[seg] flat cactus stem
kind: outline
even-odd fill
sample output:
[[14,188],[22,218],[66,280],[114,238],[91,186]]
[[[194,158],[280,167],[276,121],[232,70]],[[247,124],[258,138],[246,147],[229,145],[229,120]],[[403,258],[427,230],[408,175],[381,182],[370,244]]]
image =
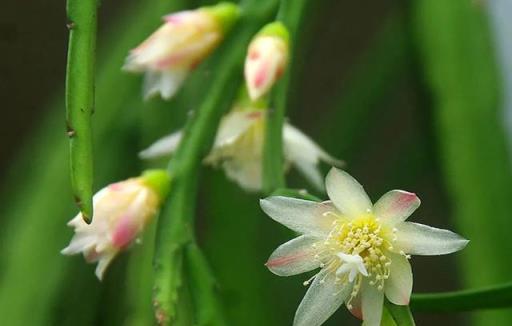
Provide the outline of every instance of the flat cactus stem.
[[66,110],[67,134],[69,138],[70,154],[70,167],[71,181],[74,197],[85,221],[90,224],[93,213],[92,191],[93,185],[93,159],[91,118],[94,108],[94,80],[97,24],[97,0],[68,0],[67,7],[68,22],[67,26],[70,31],[68,54],[66,84]]

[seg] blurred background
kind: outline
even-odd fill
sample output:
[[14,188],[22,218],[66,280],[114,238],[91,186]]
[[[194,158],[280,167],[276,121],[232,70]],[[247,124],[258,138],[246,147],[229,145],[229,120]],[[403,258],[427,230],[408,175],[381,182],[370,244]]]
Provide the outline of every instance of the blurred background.
[[[303,43],[297,54],[300,76],[293,90],[296,105],[288,115],[290,121],[318,141],[329,152],[347,162],[347,170],[363,184],[374,201],[388,189],[400,188],[418,193],[423,204],[411,219],[434,226],[451,229],[472,240],[463,252],[444,257],[413,257],[414,292],[434,292],[489,285],[510,280],[509,255],[512,249],[508,231],[512,226],[509,205],[512,194],[512,176],[509,156],[512,79],[511,23],[506,14],[512,12],[510,0],[483,0],[349,1],[321,0],[307,16]],[[64,120],[64,87],[67,34],[64,1],[31,0],[5,3],[0,14],[0,93],[4,113],[1,122],[0,154],[2,201],[0,208],[0,318],[4,325],[151,325],[151,259],[153,230],[147,231],[141,244],[115,260],[102,284],[93,277],[94,266],[86,265],[81,257],[61,257],[59,253],[73,234],[64,224],[75,214],[67,170],[67,143]],[[144,166],[137,158],[137,152],[159,137],[182,126],[187,113],[204,94],[191,83],[172,104],[157,100],[142,103],[140,78],[119,71],[126,53],[159,25],[161,16],[171,11],[214,1],[126,0],[122,2],[103,1],[100,9],[96,112],[94,117],[96,190],[110,182],[136,175]],[[201,174],[197,229],[200,242],[216,276],[229,320],[235,325],[289,325],[305,290],[301,284],[308,276],[278,278],[262,266],[274,248],[292,235],[260,213],[257,194],[247,194],[224,178],[223,173],[206,167]],[[498,311],[457,314],[414,314],[418,325],[509,325],[512,320],[512,309]],[[358,325],[357,321],[342,309],[326,325]],[[288,179],[291,187],[305,188],[306,182],[292,171]],[[207,77],[214,68],[205,63],[192,79]]]

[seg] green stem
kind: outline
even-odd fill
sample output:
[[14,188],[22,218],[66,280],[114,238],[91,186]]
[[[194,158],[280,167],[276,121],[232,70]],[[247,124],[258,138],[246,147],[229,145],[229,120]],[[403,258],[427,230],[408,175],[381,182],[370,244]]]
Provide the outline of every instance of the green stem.
[[67,131],[70,141],[70,160],[71,182],[75,200],[86,222],[90,223],[93,213],[92,193],[93,189],[93,159],[91,119],[94,108],[94,85],[95,63],[97,20],[97,10],[98,4],[96,0],[68,0],[67,6],[68,24],[70,32],[67,68],[66,91],[66,101]]
[[156,251],[154,261],[155,274],[154,287],[154,301],[157,318],[160,324],[168,324],[176,315],[177,292],[181,284],[180,276],[181,268],[177,263],[182,260],[184,246],[193,242],[193,219],[195,207],[194,203],[197,187],[197,181],[202,159],[207,153],[213,142],[218,124],[223,113],[229,109],[238,90],[240,83],[240,73],[247,44],[262,22],[269,18],[269,13],[274,12],[275,0],[251,0],[246,2],[245,9],[247,14],[242,17],[244,24],[239,23],[230,36],[218,51],[210,64],[217,68],[213,78],[204,88],[207,95],[197,109],[185,128],[185,135],[175,155],[169,165],[169,171],[173,178],[173,185],[166,204],[159,219],[156,243]]
[[452,312],[469,311],[483,309],[503,308],[512,306],[512,282],[505,284],[478,289],[439,293],[414,294],[411,303],[411,308],[415,311],[444,312]]
[[415,323],[411,312],[409,306],[403,306],[395,305],[387,301],[386,302],[385,307],[388,311],[394,320],[397,326],[415,326]]
[[276,86],[273,95],[273,108],[268,111],[264,149],[263,172],[263,189],[265,193],[270,193],[276,189],[285,187],[286,182],[284,172],[283,139],[282,134],[286,111],[291,105],[293,96],[290,96],[290,91],[293,87],[293,81],[297,76],[297,72],[296,57],[301,54],[297,53],[298,45],[298,35],[300,35],[300,30],[303,14],[306,10],[304,9],[313,1],[303,0],[281,0],[277,20],[282,22],[288,29],[290,36],[289,64],[283,76]]
[[221,308],[219,302],[215,296],[217,289],[217,284],[210,267],[202,252],[196,244],[193,243],[186,247],[186,260],[187,274],[190,279],[192,298],[194,302],[196,321],[195,325],[201,326],[214,325],[227,325]]

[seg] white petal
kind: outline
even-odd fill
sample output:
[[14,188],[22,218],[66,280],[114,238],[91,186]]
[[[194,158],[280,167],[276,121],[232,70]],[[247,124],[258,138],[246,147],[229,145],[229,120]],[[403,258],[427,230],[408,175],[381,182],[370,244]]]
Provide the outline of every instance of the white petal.
[[228,160],[222,163],[222,166],[228,178],[229,179],[234,181],[242,188],[247,191],[252,192],[256,192],[262,190],[262,184],[261,169],[262,171],[261,161],[257,160],[249,160],[237,159],[233,158],[232,160]]
[[315,188],[319,190],[323,190],[324,186],[323,177],[320,169],[317,163],[313,163],[309,161],[303,160],[294,160],[293,163],[297,169]]
[[363,188],[354,178],[344,171],[332,167],[326,178],[326,189],[330,199],[332,200],[334,205],[344,214],[350,218],[356,218],[364,214],[372,213],[372,204]]
[[354,298],[350,299],[350,301],[346,303],[347,308],[353,316],[361,320],[363,319],[362,313],[361,300],[361,291],[359,291],[359,293]]
[[393,246],[398,250],[402,250],[406,253],[417,255],[440,255],[452,253],[463,249],[469,241],[457,234],[448,230],[435,228],[426,225],[409,222],[404,222],[397,225],[397,239]]
[[377,202],[374,207],[375,215],[380,218],[385,222],[392,225],[405,220],[420,206],[421,201],[416,195],[416,194],[400,190],[392,190],[383,195]]
[[97,239],[95,235],[83,234],[76,234],[72,239],[69,245],[65,248],[61,250],[61,254],[66,255],[73,255],[86,250],[90,248],[96,244]]
[[341,305],[346,299],[352,289],[351,283],[349,283],[343,288],[339,285],[335,285],[335,273],[329,272],[322,270],[316,277],[300,304],[295,315],[293,326],[318,326],[324,323]]
[[233,111],[228,114],[224,116],[220,123],[218,132],[217,133],[214,146],[216,147],[223,146],[230,143],[234,142],[237,138],[249,129],[254,123],[258,121],[264,117],[263,111],[256,110],[254,111]]
[[318,189],[323,189],[324,186],[323,181],[322,174],[318,166],[320,160],[324,161],[329,164],[335,166],[339,166],[343,165],[343,162],[335,159],[328,154],[311,139],[299,130],[286,122],[283,129],[283,136],[285,157],[287,161],[292,162],[303,175]]
[[183,136],[183,131],[177,131],[158,140],[152,144],[147,148],[140,152],[139,153],[139,157],[142,159],[148,159],[157,158],[169,155],[174,153],[179,145]]
[[409,303],[412,290],[413,281],[413,277],[410,264],[407,258],[402,255],[391,253],[388,254],[391,261],[389,279],[386,280],[385,285],[385,294],[389,301],[397,305],[408,305]]
[[260,205],[264,212],[276,221],[295,231],[303,234],[322,237],[326,235],[331,231],[335,217],[331,214],[327,214],[327,212],[334,212],[334,207],[328,202],[321,203],[293,198],[278,196],[273,196],[260,200]]
[[188,74],[188,71],[184,69],[172,69],[174,70],[162,71],[164,72],[156,71],[150,71],[146,72],[144,82],[144,99],[148,99],[154,96],[159,94],[162,98],[167,100],[172,98],[181,87],[185,79]]
[[319,267],[320,262],[316,259],[314,257],[317,251],[312,245],[320,241],[316,238],[304,236],[300,236],[285,243],[278,247],[272,254],[266,264],[267,267],[275,274],[281,276],[289,276],[307,272]]
[[102,280],[106,269],[109,265],[115,256],[115,252],[111,254],[106,254],[101,257],[98,261],[98,262],[97,266],[95,270],[95,274],[100,281]]
[[361,291],[361,302],[363,318],[365,326],[380,326],[381,319],[384,299],[383,291],[379,291],[376,285],[371,286],[366,278],[362,283]]

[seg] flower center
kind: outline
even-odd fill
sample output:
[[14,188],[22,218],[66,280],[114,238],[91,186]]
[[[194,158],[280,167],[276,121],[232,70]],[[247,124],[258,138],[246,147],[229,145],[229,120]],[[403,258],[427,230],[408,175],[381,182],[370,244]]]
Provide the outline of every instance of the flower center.
[[[390,271],[391,259],[386,255],[387,251],[394,249],[392,244],[396,239],[396,229],[390,229],[380,223],[379,219],[374,217],[371,213],[349,221],[337,214],[332,229],[325,240],[314,245],[318,253],[315,257],[321,262],[319,267],[327,268],[329,272],[334,272],[347,269],[342,267],[348,263],[340,258],[340,254],[345,255],[357,256],[361,257],[365,268],[368,274],[369,284],[376,286],[378,290],[383,290],[384,286],[385,280],[389,278]],[[349,278],[350,274],[346,273],[341,275],[337,274],[335,279],[337,284],[344,285],[354,282],[350,300],[346,303],[349,305],[351,300],[356,296],[360,288],[362,280],[361,273],[354,279],[354,277]],[[335,214],[330,211],[325,214]]]

